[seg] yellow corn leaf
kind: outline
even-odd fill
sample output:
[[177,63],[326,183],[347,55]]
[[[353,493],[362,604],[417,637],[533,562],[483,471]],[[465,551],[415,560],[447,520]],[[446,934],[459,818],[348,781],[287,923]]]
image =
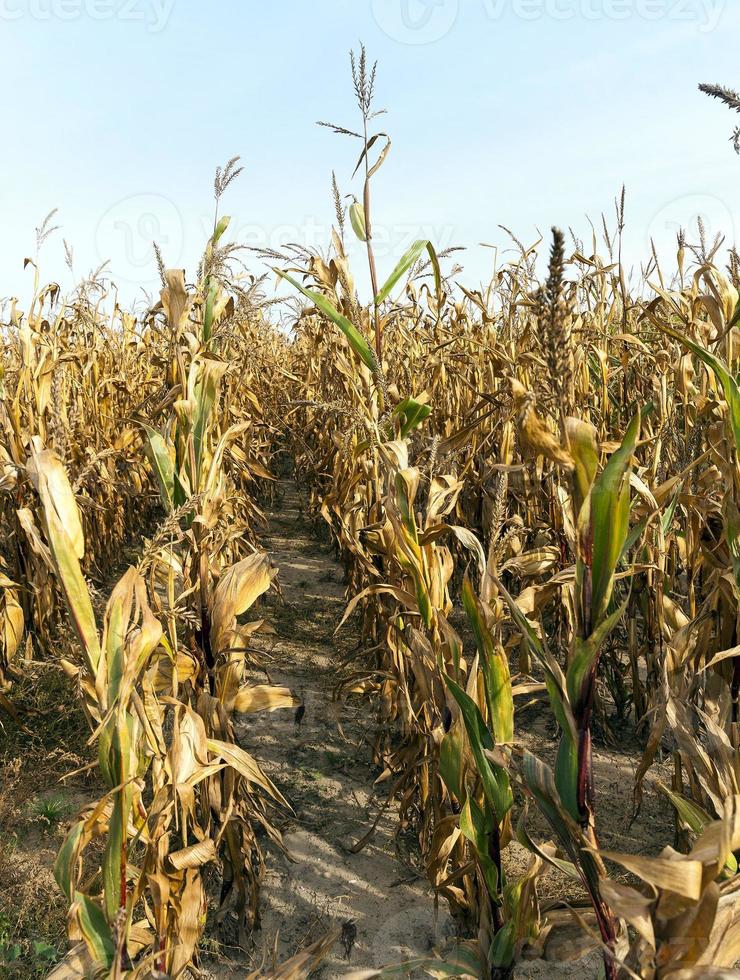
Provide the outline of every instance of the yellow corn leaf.
[[207,838],[203,840],[168,855],[168,860],[172,867],[179,871],[199,867],[216,859],[217,853],[213,838]]
[[289,707],[296,707],[301,703],[299,698],[288,688],[268,685],[257,685],[252,687],[246,686],[241,688],[235,696],[232,709],[240,713],[249,713],[266,710],[271,711],[281,708]]
[[84,554],[84,537],[77,504],[63,464],[51,450],[42,450],[31,454],[28,464],[28,473],[46,509],[53,507],[69,540],[76,558],[81,559]]
[[652,912],[657,896],[646,896],[636,889],[632,887],[605,877],[599,884],[601,895],[614,912],[634,928],[651,947],[655,948],[655,936],[652,918]]
[[185,325],[192,302],[192,298],[187,292],[185,285],[185,274],[183,269],[168,269],[165,273],[165,279],[166,285],[160,293],[162,306],[172,331],[178,332]]
[[661,857],[655,858],[602,850],[598,852],[603,858],[616,862],[649,884],[695,901],[700,898],[702,887],[703,865],[701,861],[685,857],[666,847]]
[[266,791],[278,802],[287,808],[291,809],[287,801],[264,772],[254,758],[245,751],[234,744],[214,739],[208,739],[208,749],[247,779],[249,781],[259,786]]
[[215,591],[211,613],[212,634],[211,639],[214,650],[217,654],[221,650],[226,634],[231,628],[236,617],[248,609],[260,595],[267,591],[276,572],[266,554],[256,553],[232,566],[224,573]]

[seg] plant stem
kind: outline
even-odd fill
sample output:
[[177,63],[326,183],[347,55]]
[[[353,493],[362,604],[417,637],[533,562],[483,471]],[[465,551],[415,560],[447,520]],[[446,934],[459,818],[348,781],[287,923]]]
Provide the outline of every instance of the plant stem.
[[366,113],[363,113],[363,128],[365,151],[364,157],[365,171],[365,177],[363,193],[363,205],[365,221],[366,245],[373,298],[374,318],[375,348],[378,365],[382,367],[382,336],[380,326],[378,303],[376,299],[378,292],[377,274],[374,253],[372,246],[371,213],[370,208],[370,181],[368,151],[367,118]]

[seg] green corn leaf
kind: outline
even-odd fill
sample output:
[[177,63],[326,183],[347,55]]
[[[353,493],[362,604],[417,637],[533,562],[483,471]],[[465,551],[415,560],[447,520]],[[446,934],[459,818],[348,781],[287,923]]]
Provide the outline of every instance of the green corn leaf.
[[[715,822],[708,812],[692,800],[672,790],[659,781],[656,784],[658,789],[668,798],[675,808],[682,821],[697,835],[701,835],[706,828]],[[734,854],[730,853],[727,858],[725,868],[730,875],[735,875],[738,871],[738,861]]]
[[628,604],[627,598],[619,607],[599,623],[597,627],[585,641],[575,637],[575,652],[567,673],[567,690],[570,703],[573,710],[577,714],[584,702],[592,666],[599,654],[600,648],[608,636],[623,616]]
[[662,529],[665,536],[668,532],[672,524],[676,508],[684,485],[682,480],[677,488],[669,506],[664,513],[662,520]]
[[680,817],[694,833],[701,834],[714,820],[707,811],[693,801],[670,789],[658,780],[656,784],[658,789],[669,799],[677,811]]
[[563,803],[558,792],[552,769],[527,750],[525,750],[522,766],[522,775],[525,783],[534,798],[541,813],[546,819],[575,867],[582,867],[582,846],[586,842],[578,825]]
[[738,300],[735,307],[732,318],[729,325],[731,328],[740,325],[740,300]]
[[207,345],[211,338],[215,304],[219,293],[219,287],[217,282],[213,282],[210,286],[207,294],[204,313],[203,330],[203,343]]
[[568,810],[559,795],[552,770],[529,752],[525,750],[522,771],[524,782],[534,797],[539,809],[550,825],[573,866],[578,869],[579,874],[591,895],[599,896],[599,885],[603,872],[603,865],[598,853],[591,853],[589,842],[576,820]]
[[125,638],[123,626],[123,597],[114,593],[109,603],[106,618],[106,651],[105,649],[108,688],[108,704],[112,705],[116,700],[125,668]]
[[201,364],[194,362],[191,372],[191,380],[188,385],[192,388],[192,398],[196,406],[194,421],[192,432],[193,436],[196,465],[196,474],[192,474],[193,489],[200,489],[199,485],[205,439],[208,426],[217,395],[219,382],[228,367],[225,363],[212,357],[206,357]]
[[394,482],[397,495],[399,508],[404,524],[410,535],[415,545],[419,544],[418,530],[414,513],[412,497],[415,492],[415,484],[412,485],[411,489],[405,478],[405,471],[401,473],[397,473]]
[[480,658],[480,662],[483,672],[490,723],[497,744],[513,742],[514,724],[514,705],[508,659],[500,644],[495,643],[484,617],[483,609],[474,592],[467,573],[463,581],[462,596],[463,606],[472,628]]
[[424,250],[428,252],[433,268],[437,293],[441,294],[441,277],[437,255],[432,244],[427,240],[417,240],[410,247],[399,261],[389,277],[381,288],[374,300],[376,306],[385,300],[404,274],[412,268],[418,260]]
[[503,971],[505,976],[516,960],[516,947],[518,938],[515,921],[508,921],[496,933],[491,943],[488,957],[490,966],[494,970]]
[[563,805],[574,820],[578,820],[579,815],[578,798],[578,743],[567,730],[562,734],[558,749],[554,771],[555,786]]
[[[109,711],[106,720],[102,725],[98,739],[98,763],[101,773],[107,786],[112,789],[121,784],[130,774],[130,749],[133,739],[134,718],[129,714],[124,715],[128,735],[121,737],[116,735],[120,726],[120,712]],[[127,753],[125,757],[121,757],[122,745]]]
[[596,431],[593,426],[579,419],[568,418],[566,431],[567,435],[568,449],[574,461],[573,481],[574,491],[574,510],[576,517],[580,512],[581,508],[589,493],[595,479],[598,468],[599,457]]
[[489,835],[494,831],[494,825],[489,812],[482,809],[474,799],[468,796],[460,814],[460,830],[479,852],[487,852]]
[[478,707],[465,691],[446,675],[444,680],[459,705],[468,736],[470,745],[486,798],[491,806],[497,820],[501,821],[514,803],[507,773],[504,769],[489,762],[483,750],[494,749],[492,736],[486,727]]
[[113,926],[121,905],[122,872],[125,866],[124,858],[127,841],[127,828],[134,790],[133,786],[127,782],[129,775],[131,748],[130,717],[117,712],[111,719],[112,734],[109,758],[114,784],[120,788],[114,793],[103,865],[103,888],[105,911],[109,923]]
[[498,870],[496,866],[489,856],[489,837],[494,832],[493,820],[488,810],[482,809],[474,799],[468,796],[460,814],[459,823],[461,832],[473,845],[476,852],[478,864],[484,876],[489,894],[498,905],[501,899],[500,893],[501,887]]
[[430,406],[421,403],[412,398],[406,398],[395,407],[394,414],[400,418],[401,422],[401,438],[406,438],[407,435],[421,424],[431,414],[431,410]]
[[115,770],[112,766],[112,743],[115,720],[113,714],[109,714],[106,722],[102,725],[98,739],[98,765],[105,784],[111,789],[117,785],[117,782]]
[[[623,561],[631,549],[639,539],[654,515],[649,513],[642,518],[631,528],[625,540],[620,556],[620,561]],[[677,488],[668,507],[663,514],[661,518],[661,527],[663,535],[667,535],[672,523],[679,498],[683,488],[683,480]],[[644,413],[640,414],[644,419]]]
[[230,224],[230,216],[223,216],[219,221],[215,229],[211,239],[212,244],[216,245]]
[[508,604],[513,619],[520,630],[532,653],[539,662],[545,672],[545,681],[551,705],[557,721],[563,731],[569,733],[572,740],[576,741],[576,727],[568,700],[565,677],[559,664],[539,639],[531,623],[521,611],[513,598],[499,580],[495,579],[496,585]]
[[111,925],[115,922],[120,906],[121,879],[124,849],[126,842],[124,823],[128,817],[128,811],[124,809],[126,801],[124,797],[128,795],[124,789],[114,794],[103,864],[103,894],[106,918]]
[[730,412],[730,421],[735,443],[736,449],[740,454],[740,390],[737,383],[726,365],[715,355],[694,341],[677,331],[663,324],[659,324],[661,330],[671,336],[693,353],[710,368],[721,383]]
[[559,870],[569,878],[581,884],[581,879],[574,863],[559,858],[555,855],[545,851],[531,838],[526,827],[526,819],[528,814],[527,803],[517,823],[516,830],[516,839],[522,846]]
[[77,909],[77,916],[81,932],[86,945],[95,962],[109,969],[113,960],[115,949],[111,929],[100,907],[83,893],[75,892],[75,902]]
[[631,457],[634,451],[639,433],[640,418],[639,411],[629,425],[621,446],[610,458],[603,471],[596,479],[579,518],[579,527],[581,538],[586,537],[585,555],[583,543],[580,561],[587,560],[590,545],[592,580],[591,620],[592,628],[598,624],[606,612],[611,596],[615,571],[628,532],[630,492],[628,475]]
[[632,548],[637,543],[653,516],[653,514],[647,514],[642,518],[632,527],[626,537],[619,556],[619,563],[624,560]]
[[72,827],[66,836],[63,844],[58,853],[54,866],[54,873],[55,879],[60,889],[67,897],[70,902],[74,899],[74,867],[77,862],[79,841],[84,829],[85,820],[81,820]]
[[363,242],[367,242],[367,235],[364,206],[355,199],[349,208],[349,216],[351,225],[358,239]]
[[319,293],[305,288],[296,279],[274,267],[273,271],[287,281],[313,303],[325,317],[335,324],[343,332],[354,351],[371,371],[375,372],[377,364],[375,356],[366,339],[348,319],[335,309],[331,302]]
[[546,818],[561,841],[569,841],[571,836],[569,832],[567,820],[564,819],[563,808],[556,786],[552,769],[527,750],[525,750],[522,765],[522,773],[525,784],[534,797],[540,810]]
[[174,466],[167,445],[162,435],[150,426],[142,422],[141,424],[147,436],[147,440],[145,444],[145,451],[153,469],[159,485],[161,498],[166,509],[171,512],[174,508],[175,489],[174,484]]
[[413,572],[416,590],[416,600],[423,623],[427,628],[431,628],[434,617],[434,612],[433,607],[426,584],[420,574]]

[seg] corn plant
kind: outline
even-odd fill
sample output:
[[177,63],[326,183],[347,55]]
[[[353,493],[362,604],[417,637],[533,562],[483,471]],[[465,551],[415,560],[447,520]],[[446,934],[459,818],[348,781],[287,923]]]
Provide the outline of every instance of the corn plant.
[[[238,671],[232,672],[217,704],[219,720],[206,725],[200,713],[174,696],[176,671],[166,669],[175,656],[148,602],[145,581],[132,567],[113,590],[106,611],[103,630],[99,632],[79,561],[84,545],[79,516],[63,466],[50,450],[41,450],[32,457],[31,475],[41,500],[47,543],[81,647],[81,664],[64,660],[64,669],[77,680],[98,750],[98,766],[108,792],[84,813],[68,835],[56,865],[57,880],[70,902],[70,938],[79,941],[59,975],[82,976],[86,969],[105,968],[111,976],[144,976],[153,969],[177,977],[190,963],[203,928],[206,897],[200,868],[218,858],[214,820],[231,848],[241,847],[254,838],[244,815],[234,814],[228,800],[214,795],[213,779],[218,775],[229,790],[243,796],[247,786],[256,787],[277,804],[288,804],[251,756],[234,743],[229,714],[276,706],[280,701],[240,685]],[[228,570],[215,592],[211,609],[216,648],[220,650],[233,641],[237,619],[271,583],[269,560],[256,554]],[[92,841],[103,837],[105,848],[99,873],[88,876],[86,854]],[[171,737],[164,736],[168,723],[173,727]]]

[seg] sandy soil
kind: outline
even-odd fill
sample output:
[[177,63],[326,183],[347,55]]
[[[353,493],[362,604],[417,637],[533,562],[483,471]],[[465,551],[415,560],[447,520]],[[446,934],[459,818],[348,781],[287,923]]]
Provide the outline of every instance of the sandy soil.
[[239,730],[240,742],[254,753],[290,801],[296,814],[281,827],[289,856],[272,847],[267,856],[268,873],[262,889],[262,930],[256,937],[255,963],[271,951],[277,934],[280,959],[321,937],[333,923],[344,927],[344,933],[317,974],[326,979],[345,976],[349,970],[379,966],[412,955],[426,954],[454,933],[454,924],[443,906],[436,912],[433,894],[395,837],[395,812],[384,812],[369,843],[356,854],[351,847],[364,837],[385,801],[382,788],[372,788],[378,770],[372,765],[370,744],[375,723],[369,707],[336,702],[332,697],[338,658],[357,641],[350,628],[335,638],[334,631],[345,607],[341,570],[328,545],[312,535],[294,483],[283,483],[263,541],[278,568],[283,600],[270,598],[268,615],[278,634],[268,669],[271,682],[288,685],[303,697],[306,714],[297,726],[292,712],[276,711]]

